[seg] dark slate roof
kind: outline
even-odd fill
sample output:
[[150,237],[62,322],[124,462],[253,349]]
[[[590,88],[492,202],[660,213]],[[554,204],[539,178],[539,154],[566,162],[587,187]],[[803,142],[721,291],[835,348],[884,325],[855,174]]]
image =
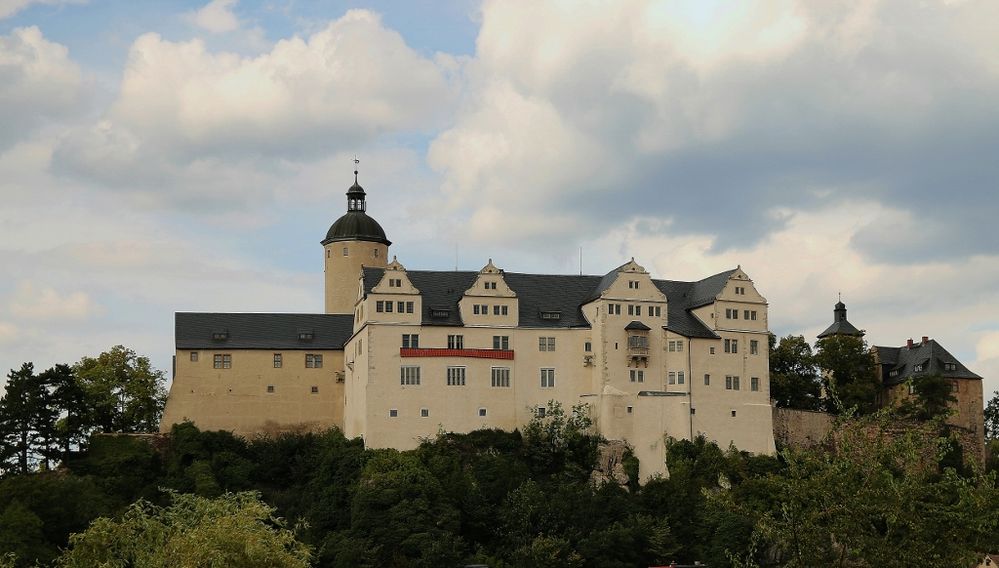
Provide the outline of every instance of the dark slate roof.
[[652,329],[646,325],[638,320],[633,320],[624,328],[627,330],[637,330],[648,331]]
[[[175,315],[176,349],[229,349],[340,350],[353,332],[353,314],[347,314],[220,313],[205,313],[179,312]],[[299,333],[310,332],[314,335],[311,340],[300,340]],[[213,339],[213,335],[222,332],[227,333],[227,339]]]
[[331,242],[351,240],[367,241],[381,243],[388,246],[392,243],[387,239],[385,232],[377,221],[362,211],[349,211],[333,223],[321,244],[325,245]]
[[[885,385],[892,385],[904,382],[913,376],[922,375],[940,375],[947,378],[974,379],[982,379],[980,376],[971,371],[938,343],[931,339],[924,343],[915,343],[911,348],[906,346],[898,347],[890,347],[878,346],[872,348],[877,351],[878,359],[882,367],[882,379]],[[944,363],[956,363],[956,370],[948,371],[944,369]],[[924,364],[923,372],[914,372],[914,367],[919,364]],[[893,377],[888,374],[893,370],[899,370],[898,375]]]
[[836,321],[832,324],[816,337],[821,338],[836,335],[862,336],[863,332],[858,329],[845,319],[844,320]]
[[[519,327],[589,327],[580,307],[595,298],[594,291],[607,284],[608,276],[576,275],[542,275],[503,272],[507,284],[517,295],[519,302]],[[462,326],[458,304],[465,291],[472,286],[478,276],[476,271],[414,271],[406,271],[410,280],[423,296],[424,312],[422,318],[424,325]],[[728,271],[697,282],[685,282],[653,280],[658,289],[666,295],[668,302],[667,329],[688,337],[711,338],[719,337],[688,310],[710,302],[719,294],[733,271]],[[367,294],[379,283],[385,269],[364,267],[364,289]],[[430,310],[448,310],[448,318],[430,318]],[[560,312],[560,319],[542,319],[541,312]]]

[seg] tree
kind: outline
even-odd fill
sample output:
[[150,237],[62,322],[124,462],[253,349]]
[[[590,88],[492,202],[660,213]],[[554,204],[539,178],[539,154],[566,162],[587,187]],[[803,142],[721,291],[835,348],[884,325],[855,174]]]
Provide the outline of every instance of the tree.
[[58,409],[54,406],[50,391],[42,378],[34,373],[33,363],[24,363],[19,371],[10,370],[5,393],[0,402],[0,462],[8,472],[20,474],[28,473],[39,461],[47,467],[49,459],[52,455],[51,444],[55,437],[55,425],[58,415]]
[[767,477],[772,499],[755,507],[731,499],[728,503],[748,517],[756,519],[756,537],[769,546],[775,565],[790,567],[833,566],[841,567],[918,566],[972,566],[979,551],[994,548],[999,515],[994,506],[999,496],[994,476],[976,474],[966,477],[940,465],[946,439],[940,439],[932,425],[898,425],[899,417],[889,411],[839,424],[830,439],[831,449],[785,450],[786,469]]
[[999,439],[999,391],[995,391],[991,399],[986,406],[984,413],[984,421],[985,437],[989,439]]
[[795,336],[791,335],[781,338],[778,345],[775,335],[770,334],[770,377],[771,397],[779,407],[784,407],[808,410],[820,410],[822,406],[821,393],[821,383],[815,364],[815,357],[809,344],[801,335]]
[[132,350],[118,344],[95,358],[83,357],[73,368],[91,410],[90,424],[104,432],[154,432],[158,430],[159,422],[166,399],[164,372],[151,367],[148,357],[138,355]]
[[57,565],[68,568],[103,566],[230,566],[242,568],[308,568],[311,555],[310,549],[296,539],[283,520],[274,516],[274,509],[261,501],[257,492],[224,494],[215,500],[187,494],[171,493],[171,505],[160,507],[141,500],[129,507],[120,520],[97,518],[85,532],[71,536],[70,546],[60,558]]
[[951,382],[938,374],[916,376],[911,379],[915,398],[908,401],[903,407],[904,411],[912,417],[922,420],[930,420],[940,417],[944,417],[952,412],[951,404],[958,402],[953,395]]
[[816,345],[815,364],[826,373],[823,380],[831,398],[827,405],[827,410],[834,412],[855,408],[859,414],[869,414],[877,408],[877,401],[881,386],[874,360],[867,347],[866,342],[862,337],[842,335],[834,335],[818,339]]

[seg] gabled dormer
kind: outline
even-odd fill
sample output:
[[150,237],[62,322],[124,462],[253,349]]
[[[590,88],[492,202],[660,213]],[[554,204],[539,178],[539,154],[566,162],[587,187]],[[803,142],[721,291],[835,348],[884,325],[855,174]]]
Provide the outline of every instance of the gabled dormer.
[[606,274],[592,293],[587,304],[589,308],[584,308],[584,314],[602,315],[625,318],[624,324],[634,320],[645,322],[649,325],[662,325],[666,316],[666,296],[653,282],[647,270],[633,259]]
[[490,258],[488,263],[480,270],[474,282],[464,293],[459,303],[462,321],[467,326],[483,325],[498,326],[516,326],[519,321],[519,304],[516,292],[506,283],[503,272],[493,264]]
[[703,298],[698,303],[704,306],[693,310],[694,314],[712,329],[719,330],[752,331],[764,331],[768,329],[767,316],[767,300],[759,293],[750,277],[740,266],[733,270],[710,277],[695,284]]
[[[368,321],[383,321],[413,323],[421,323],[422,305],[420,291],[412,283],[404,266],[393,256],[393,261],[386,266],[380,279],[376,285],[372,287],[361,307]],[[360,320],[361,313],[357,316]]]

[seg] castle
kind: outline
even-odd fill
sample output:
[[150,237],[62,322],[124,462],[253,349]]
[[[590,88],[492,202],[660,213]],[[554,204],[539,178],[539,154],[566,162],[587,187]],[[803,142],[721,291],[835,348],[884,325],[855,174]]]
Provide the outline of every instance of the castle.
[[664,471],[664,437],[689,439],[701,433],[720,444],[758,453],[774,453],[774,443],[768,369],[768,304],[740,267],[693,282],[656,280],[634,258],[602,276],[526,274],[504,271],[489,260],[480,271],[410,271],[388,253],[391,243],[379,223],[366,213],[366,193],[356,180],[347,192],[347,212],[332,224],[323,242],[325,270],[325,314],[231,313],[177,313],[174,376],[161,427],[166,432],[173,424],[189,419],[202,429],[228,430],[241,435],[290,429],[339,427],[349,437],[361,436],[368,447],[412,448],[441,431],[465,432],[482,428],[514,429],[545,413],[551,400],[566,408],[585,403],[597,430],[606,438],[627,440],[640,460],[642,478]]

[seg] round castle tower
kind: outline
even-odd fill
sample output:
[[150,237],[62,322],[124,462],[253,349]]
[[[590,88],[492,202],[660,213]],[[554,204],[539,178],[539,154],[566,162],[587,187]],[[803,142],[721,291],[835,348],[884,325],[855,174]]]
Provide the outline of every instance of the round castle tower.
[[347,212],[333,223],[323,241],[325,260],[325,314],[353,314],[362,266],[383,267],[387,266],[388,248],[391,244],[382,228],[376,220],[366,214],[365,191],[358,183],[355,169],[355,183],[347,190]]

